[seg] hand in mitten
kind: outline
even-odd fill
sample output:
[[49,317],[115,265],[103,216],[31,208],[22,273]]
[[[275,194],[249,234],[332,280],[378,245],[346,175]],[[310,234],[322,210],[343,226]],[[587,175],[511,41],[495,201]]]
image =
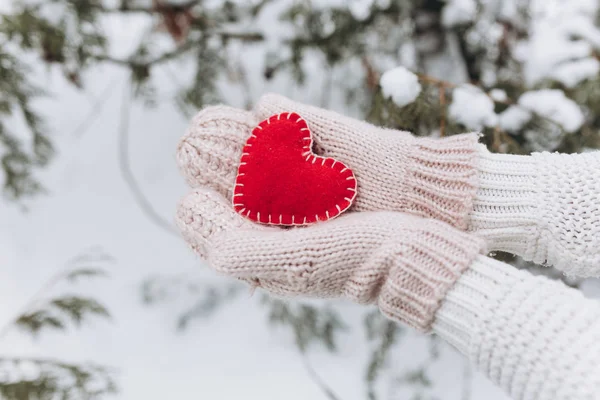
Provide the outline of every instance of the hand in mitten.
[[371,212],[349,213],[334,220],[304,228],[284,229],[259,225],[249,221],[232,210],[231,202],[210,189],[196,189],[180,203],[177,214],[177,222],[186,240],[198,254],[205,258],[210,266],[221,273],[246,281],[277,295],[328,298],[343,297],[359,303],[376,303],[386,316],[424,331],[429,331],[435,314],[447,292],[483,249],[483,243],[480,239],[438,221],[395,212]]
[[438,139],[415,137],[409,133],[381,128],[328,111],[295,102],[280,96],[270,94],[262,97],[252,112],[221,106],[207,108],[198,114],[179,146],[178,161],[182,171],[191,187],[208,187],[227,197],[231,197],[243,147],[255,126],[262,120],[281,112],[296,112],[306,120],[314,138],[313,152],[321,156],[332,157],[346,164],[354,171],[358,184],[358,192],[351,211],[397,211],[440,220],[484,238],[489,250],[507,251],[538,263],[548,263],[568,273],[585,276],[600,275],[600,154],[564,155],[542,153],[531,156],[514,156],[491,154],[478,141],[477,134],[473,133]]
[[[543,256],[567,269],[566,260],[574,260],[572,267],[583,274],[593,274],[592,262],[598,255],[597,238],[594,234],[600,220],[589,178],[598,173],[596,156],[537,155],[533,158],[492,155],[476,143],[475,134],[440,140],[414,138],[407,133],[384,130],[275,96],[266,96],[259,103],[256,114],[225,107],[210,107],[199,114],[179,147],[179,164],[194,190],[178,205],[177,222],[188,244],[216,270],[282,296],[321,297],[344,297],[359,303],[376,303],[385,315],[425,332],[432,331],[461,351],[486,375],[515,399],[563,400],[594,399],[600,388],[600,348],[596,339],[600,333],[600,307],[579,292],[554,281],[519,270],[480,254],[485,249],[482,239],[457,227],[480,233],[490,244],[538,259]],[[316,154],[333,157],[353,168],[359,190],[353,207],[336,219],[306,227],[287,229],[249,222],[248,213],[235,213],[233,196],[240,183],[236,179],[243,147],[259,119],[291,110],[303,115],[314,133]],[[579,179],[570,178],[581,163],[588,163],[591,172]],[[557,189],[539,177],[553,177],[567,186]],[[572,212],[583,213],[589,220],[575,217]],[[559,249],[570,248],[563,257]],[[548,204],[554,211],[548,215]]]

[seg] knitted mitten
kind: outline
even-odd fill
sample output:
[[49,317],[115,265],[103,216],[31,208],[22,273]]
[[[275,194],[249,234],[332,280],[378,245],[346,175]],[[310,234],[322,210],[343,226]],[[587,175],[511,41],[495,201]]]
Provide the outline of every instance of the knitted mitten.
[[352,211],[398,211],[438,219],[462,229],[467,229],[468,215],[472,208],[472,202],[476,189],[476,168],[478,153],[477,134],[458,135],[441,140],[415,137],[407,132],[384,129],[328,111],[294,102],[278,95],[264,95],[258,103],[254,113],[223,106],[210,107],[202,111],[193,119],[191,127],[180,143],[178,154],[179,166],[191,187],[209,187],[230,198],[243,146],[258,122],[273,115],[288,111],[295,111],[307,121],[312,132],[314,141],[314,152],[318,155],[337,159],[352,169],[358,182],[358,192]]
[[278,295],[313,297],[344,297],[359,303],[376,303],[384,314],[397,321],[401,321],[422,331],[429,331],[435,314],[447,292],[482,250],[482,240],[439,221],[393,212],[350,213],[334,220],[309,227],[285,230],[251,223],[233,211],[230,203],[218,193],[204,189],[196,189],[180,203],[177,215],[177,223],[187,241],[197,253],[206,258],[211,267],[230,276],[250,282]]
[[485,238],[489,249],[507,251],[538,263],[550,264],[570,274],[585,276],[600,276],[600,152],[581,155],[535,154],[531,156],[494,155],[478,144],[476,133],[440,139],[414,137],[406,132],[384,129],[328,111],[294,102],[282,96],[267,94],[259,100],[253,113],[224,106],[208,107],[195,117],[189,130],[180,143],[178,154],[179,166],[191,187],[210,187],[230,199],[243,145],[258,122],[274,114],[289,111],[297,112],[307,121],[313,134],[315,153],[342,161],[353,170],[358,182],[358,194],[350,211],[399,211],[440,220]]
[[474,201],[474,207],[470,217],[470,230],[485,238],[491,248],[514,253],[539,264],[550,264],[570,275],[586,277],[600,275],[600,152],[570,155],[564,154],[535,153],[531,156],[520,156],[493,154],[482,148],[480,153],[478,189]]

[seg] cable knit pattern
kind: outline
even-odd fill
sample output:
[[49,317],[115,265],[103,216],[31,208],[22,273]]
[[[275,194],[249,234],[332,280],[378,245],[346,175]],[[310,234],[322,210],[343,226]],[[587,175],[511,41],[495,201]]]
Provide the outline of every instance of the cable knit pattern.
[[479,166],[479,185],[470,219],[469,230],[486,239],[491,250],[507,251],[539,264],[550,264],[570,275],[586,277],[600,275],[600,152],[571,155],[543,153],[535,153],[531,156],[518,156],[491,154],[482,147]]
[[568,288],[562,283],[539,276],[535,277],[524,271],[519,271],[505,264],[480,255],[472,267],[467,270],[448,294],[437,314],[433,328],[436,333],[454,345],[477,365],[480,370],[501,387],[515,400],[600,400],[600,304],[584,297],[579,291]]
[[275,294],[284,296],[343,297],[359,303],[377,303],[385,315],[423,331],[429,330],[435,313],[448,290],[482,250],[483,241],[439,221],[422,219],[412,215],[388,212],[368,213],[352,213],[334,220],[307,228],[296,228],[285,230],[254,225],[243,225],[241,216],[233,212],[223,198],[214,193],[197,189],[184,199],[179,208],[177,220],[184,236],[196,251],[206,256],[211,267],[227,275],[253,282]]

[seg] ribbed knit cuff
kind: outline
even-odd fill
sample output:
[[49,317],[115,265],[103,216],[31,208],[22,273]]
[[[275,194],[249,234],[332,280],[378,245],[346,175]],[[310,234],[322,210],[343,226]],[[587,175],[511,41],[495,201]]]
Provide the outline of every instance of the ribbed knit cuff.
[[522,156],[491,153],[482,145],[479,149],[478,180],[478,188],[473,203],[473,208],[470,214],[468,230],[485,239],[491,250],[499,250],[519,255],[529,260],[534,259],[538,233],[537,224],[539,220],[539,198],[536,193],[536,164],[534,158],[527,156]]
[[410,150],[406,152],[407,160],[406,175],[402,178],[406,189],[402,191],[406,210],[443,221],[463,230],[467,228],[468,216],[472,209],[477,186],[477,169],[479,153],[478,134],[474,133],[469,133],[441,139],[423,138],[416,138],[412,141]]
[[479,256],[470,267],[462,275],[446,296],[435,316],[435,320],[432,327],[434,332],[465,355],[470,357],[470,347],[472,336],[476,334],[489,314],[486,310],[490,307],[490,302],[502,296],[504,291],[523,277],[523,272],[518,270],[511,266],[493,259],[483,256]]
[[485,249],[485,243],[479,238],[464,232],[452,229],[447,224],[434,220],[421,221],[422,229],[409,232],[410,238],[405,245],[398,249],[399,254],[390,267],[387,279],[381,289],[378,299],[378,304],[383,314],[394,320],[404,323],[422,332],[429,332],[436,313],[448,293],[462,274]]

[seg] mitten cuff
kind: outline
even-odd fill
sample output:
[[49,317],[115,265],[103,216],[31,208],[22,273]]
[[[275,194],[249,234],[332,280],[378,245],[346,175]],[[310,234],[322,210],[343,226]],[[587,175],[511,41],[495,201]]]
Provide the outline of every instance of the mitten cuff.
[[382,312],[390,318],[407,324],[422,332],[430,331],[435,315],[446,295],[463,273],[485,249],[483,240],[452,228],[446,224],[435,220],[420,220],[419,229],[410,229],[410,239],[401,248],[402,255],[395,257],[389,270],[389,274],[379,294],[378,304]]
[[406,202],[402,208],[426,217],[434,218],[448,223],[460,229],[466,229],[468,225],[468,216],[472,209],[474,196],[477,190],[477,168],[479,148],[477,133],[469,133],[441,139],[423,138],[415,138],[411,143],[411,150],[406,152],[407,160],[406,174],[403,180],[404,188],[402,201]]

